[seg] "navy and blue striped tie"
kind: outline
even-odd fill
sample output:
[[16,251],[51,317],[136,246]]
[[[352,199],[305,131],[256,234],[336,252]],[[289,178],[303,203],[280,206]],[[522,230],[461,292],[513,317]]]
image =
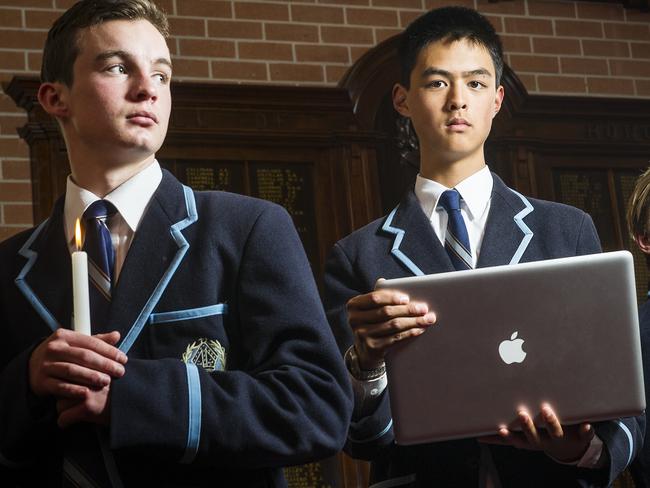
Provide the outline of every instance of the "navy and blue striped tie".
[[465,270],[473,268],[473,262],[469,238],[466,226],[460,211],[460,194],[456,189],[444,191],[439,200],[439,205],[443,207],[447,213],[448,217],[448,222],[445,240],[445,248],[456,270]]
[[85,227],[85,238],[83,250],[87,252],[89,260],[88,264],[91,317],[93,332],[106,332],[105,328],[109,308],[111,303],[112,281],[114,269],[115,254],[109,229],[106,224],[107,219],[114,215],[117,211],[113,204],[106,200],[97,200],[90,205],[83,214],[83,219]]
[[[85,230],[85,237],[83,249],[88,255],[89,290],[91,315],[92,334],[107,332],[107,317],[111,302],[112,283],[115,255],[110,234],[106,224],[107,219],[117,212],[113,204],[105,200],[99,200],[94,202],[87,208],[82,217]],[[106,488],[114,486],[106,466],[101,447],[103,434],[96,428],[89,424],[79,424],[67,429],[64,436],[64,461],[63,466],[64,476],[63,487],[81,487]]]

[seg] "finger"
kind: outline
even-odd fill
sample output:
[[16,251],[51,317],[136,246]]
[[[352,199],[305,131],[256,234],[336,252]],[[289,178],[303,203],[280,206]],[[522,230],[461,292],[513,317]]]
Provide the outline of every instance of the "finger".
[[108,374],[92,369],[87,368],[74,363],[64,362],[55,362],[47,365],[46,374],[59,379],[63,381],[96,388],[101,388],[110,384],[111,378]]
[[418,328],[424,329],[435,323],[435,314],[431,313],[420,317],[401,317],[393,318],[387,321],[379,323],[366,323],[356,326],[352,326],[354,333],[363,337],[379,338],[401,334],[411,329]]
[[402,341],[418,336],[425,332],[426,328],[413,327],[408,329],[403,329],[397,332],[391,334],[367,336],[364,341],[364,344],[367,348],[376,350],[380,349],[384,349],[391,346],[396,343]]
[[416,337],[422,334],[426,331],[426,328],[415,327],[404,331],[400,332],[389,337],[389,340],[394,344],[401,341],[411,338]]
[[111,345],[111,346],[115,346],[119,341],[120,337],[120,333],[117,331],[113,331],[108,333],[94,334],[93,337],[97,338]]
[[541,415],[543,422],[544,420],[545,427],[551,438],[560,439],[564,437],[564,432],[562,426],[553,409],[547,404],[543,404],[541,407]]
[[386,322],[394,319],[408,317],[421,317],[427,314],[428,310],[428,306],[424,303],[411,302],[405,305],[390,305],[369,309],[350,309],[348,312],[348,322],[353,327],[366,324],[374,324]]
[[500,445],[509,445],[508,437],[510,433],[506,427],[501,426],[495,435],[485,436],[479,437],[477,440],[482,443]]
[[97,353],[93,350],[80,347],[69,347],[60,354],[59,362],[64,362],[73,363],[86,368],[118,378],[124,375],[125,369],[122,363],[115,361]]
[[88,387],[71,383],[52,378],[50,378],[45,381],[44,387],[47,394],[53,396],[60,398],[76,399],[77,400],[85,398],[88,392]]
[[382,364],[389,348],[399,342],[419,336],[426,331],[426,328],[412,328],[390,335],[369,335],[356,331],[355,336],[354,346],[357,352],[359,363],[363,369],[372,369]]
[[50,341],[59,341],[71,345],[90,348],[93,344],[100,351],[114,351],[116,348],[105,342],[115,342],[119,341],[119,332],[117,331],[93,335],[86,335],[73,330],[62,328],[55,330],[48,339]]
[[360,358],[367,355],[372,358],[382,362],[387,350],[397,343],[420,335],[427,330],[423,328],[413,328],[401,332],[390,335],[377,336],[361,335],[355,336],[355,347]]
[[522,433],[516,432],[509,430],[506,426],[501,426],[498,431],[497,436],[491,436],[489,443],[493,444],[502,445],[506,445],[514,447],[520,449],[532,449],[528,441]]
[[537,429],[530,414],[526,410],[522,409],[518,411],[518,421],[522,428],[522,432],[528,442],[532,448],[537,449],[541,449],[541,440]]
[[403,305],[409,303],[409,296],[403,293],[395,290],[378,290],[365,294],[356,296],[350,299],[347,303],[348,311],[356,309],[363,310],[372,309],[388,305]]
[[101,339],[95,337],[77,333],[72,333],[75,335],[68,339],[68,344],[73,347],[77,347],[90,350],[110,360],[123,364],[127,363],[127,356],[117,348]]

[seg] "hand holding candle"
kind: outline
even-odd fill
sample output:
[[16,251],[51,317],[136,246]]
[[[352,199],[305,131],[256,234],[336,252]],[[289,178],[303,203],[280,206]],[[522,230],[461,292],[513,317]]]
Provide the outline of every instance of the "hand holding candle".
[[88,272],[87,253],[82,251],[80,222],[77,218],[75,226],[75,238],[77,251],[72,253],[72,271],[73,293],[74,317],[74,330],[87,335],[91,335],[90,311],[88,281]]

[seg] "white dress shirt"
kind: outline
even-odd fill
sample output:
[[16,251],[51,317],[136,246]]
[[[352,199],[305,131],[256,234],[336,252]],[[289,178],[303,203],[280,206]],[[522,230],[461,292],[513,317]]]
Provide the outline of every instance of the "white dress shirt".
[[[490,169],[486,166],[455,186],[461,197],[461,214],[467,228],[470,246],[472,253],[472,266],[476,267],[490,207],[493,184],[493,180]],[[430,220],[434,232],[444,247],[448,218],[447,213],[443,208],[438,206],[439,199],[443,192],[450,189],[437,182],[418,175],[416,181],[414,191],[424,213]]]
[[[117,213],[107,220],[106,224],[110,232],[115,253],[114,283],[118,280],[123,264],[137,228],[152,197],[162,179],[162,171],[158,162],[154,160],[151,164],[110,192],[104,198],[112,203],[117,208]],[[67,177],[66,190],[64,209],[64,219],[65,233],[70,252],[74,252],[76,248],[74,230],[76,219],[81,218],[85,210],[93,203],[101,198],[93,193],[75,184],[70,176]]]

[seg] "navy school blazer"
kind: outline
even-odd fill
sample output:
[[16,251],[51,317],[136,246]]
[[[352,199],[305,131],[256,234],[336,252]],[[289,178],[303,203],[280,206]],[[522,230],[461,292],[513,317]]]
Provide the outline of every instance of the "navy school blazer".
[[[257,199],[221,192],[194,192],[165,171],[162,181],[151,200],[130,248],[114,292],[107,327],[122,333],[119,348],[129,356],[125,376],[111,383],[110,426],[99,434],[103,458],[113,486],[238,486],[273,487],[286,485],[280,467],[313,461],[336,453],[344,444],[352,407],[348,377],[325,317],[309,265],[289,215],[279,206]],[[60,486],[63,433],[57,428],[54,401],[35,398],[29,389],[27,367],[31,350],[58,327],[69,327],[72,310],[70,258],[64,235],[62,197],[47,222],[0,243],[0,480],[14,476],[35,486]]]
[[[327,261],[325,279],[325,308],[340,349],[344,353],[354,342],[347,320],[346,303],[351,297],[373,291],[376,280],[453,271],[453,266],[446,252],[434,232],[413,191],[409,191],[399,205],[390,214],[363,227],[337,243]],[[575,208],[556,203],[527,198],[506,186],[499,177],[493,174],[494,182],[490,209],[477,267],[484,267],[556,258],[601,252],[600,245],[594,225],[589,215]],[[370,480],[377,482],[390,480],[390,486],[478,486],[478,445],[474,439],[434,443],[417,446],[397,446],[394,442],[388,393],[384,391],[376,411],[365,417],[353,417],[345,450],[354,457],[373,461]],[[609,461],[604,469],[590,470],[557,464],[541,452],[526,451],[504,446],[488,446],[503,487],[607,486],[625,469],[641,446],[645,425],[645,416],[599,423],[595,426],[597,434],[603,441]]]

